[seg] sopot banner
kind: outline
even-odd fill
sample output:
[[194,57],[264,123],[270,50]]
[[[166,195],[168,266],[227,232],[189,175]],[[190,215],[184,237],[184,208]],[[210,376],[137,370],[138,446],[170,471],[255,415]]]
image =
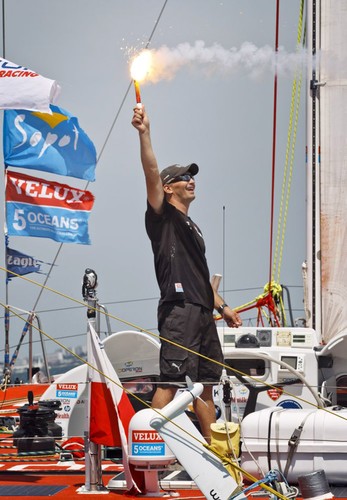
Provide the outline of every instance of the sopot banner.
[[5,166],[50,172],[60,175],[76,177],[91,181],[95,181],[96,151],[94,145],[79,124],[78,119],[62,108],[50,105],[51,114],[22,110],[5,110],[4,114],[3,137]]
[[15,172],[6,172],[6,212],[7,234],[11,236],[29,236],[49,238],[58,242],[69,243],[90,244],[88,229],[88,223],[89,215],[94,203],[94,197],[91,192],[74,188],[65,184],[29,176]]

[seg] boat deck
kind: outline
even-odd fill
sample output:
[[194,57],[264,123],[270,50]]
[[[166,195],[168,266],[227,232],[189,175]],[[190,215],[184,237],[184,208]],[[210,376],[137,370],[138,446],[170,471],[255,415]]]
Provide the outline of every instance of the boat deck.
[[[99,497],[108,494],[108,498],[136,498],[125,491],[122,470],[122,466],[107,461],[103,466],[102,483],[106,491],[83,492],[85,481],[84,463],[71,462],[65,464],[59,463],[21,463],[2,463],[0,473],[0,496],[1,500],[14,498],[19,499],[37,498],[41,500],[52,498],[59,500],[67,497],[71,500],[79,498],[85,494]],[[190,498],[205,498],[195,486],[192,481],[184,482],[184,489],[173,488],[175,481],[167,479],[160,483],[160,496],[189,499]],[[158,498],[158,494],[140,495],[149,498]],[[111,480],[113,487],[107,486]]]

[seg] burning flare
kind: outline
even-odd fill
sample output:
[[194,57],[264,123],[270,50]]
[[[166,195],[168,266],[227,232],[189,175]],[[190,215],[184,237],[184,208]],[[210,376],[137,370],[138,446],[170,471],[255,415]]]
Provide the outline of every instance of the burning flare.
[[150,70],[151,64],[151,54],[149,50],[143,50],[140,54],[133,59],[131,66],[131,76],[134,81],[136,100],[137,104],[141,104],[141,100],[139,82],[145,79],[148,74]]

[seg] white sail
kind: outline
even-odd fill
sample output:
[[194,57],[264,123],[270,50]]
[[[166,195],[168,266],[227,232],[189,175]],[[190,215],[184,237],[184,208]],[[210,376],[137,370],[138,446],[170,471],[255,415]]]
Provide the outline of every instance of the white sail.
[[320,223],[322,316],[322,339],[326,342],[338,334],[347,330],[347,196],[346,192],[347,182],[347,35],[346,31],[347,21],[347,2],[343,0],[326,0],[320,3],[320,60],[318,78],[320,85],[319,89],[320,113],[320,184],[321,218]]

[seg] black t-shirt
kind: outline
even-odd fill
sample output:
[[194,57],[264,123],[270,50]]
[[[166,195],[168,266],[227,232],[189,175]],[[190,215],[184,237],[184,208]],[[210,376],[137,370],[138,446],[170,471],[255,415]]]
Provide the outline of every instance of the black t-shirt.
[[151,241],[153,250],[156,275],[161,294],[160,302],[183,300],[204,306],[212,311],[214,306],[214,298],[209,276],[209,272],[205,255],[205,244],[200,229],[189,217],[164,200],[163,213],[158,216],[148,203],[145,220],[147,233]]

